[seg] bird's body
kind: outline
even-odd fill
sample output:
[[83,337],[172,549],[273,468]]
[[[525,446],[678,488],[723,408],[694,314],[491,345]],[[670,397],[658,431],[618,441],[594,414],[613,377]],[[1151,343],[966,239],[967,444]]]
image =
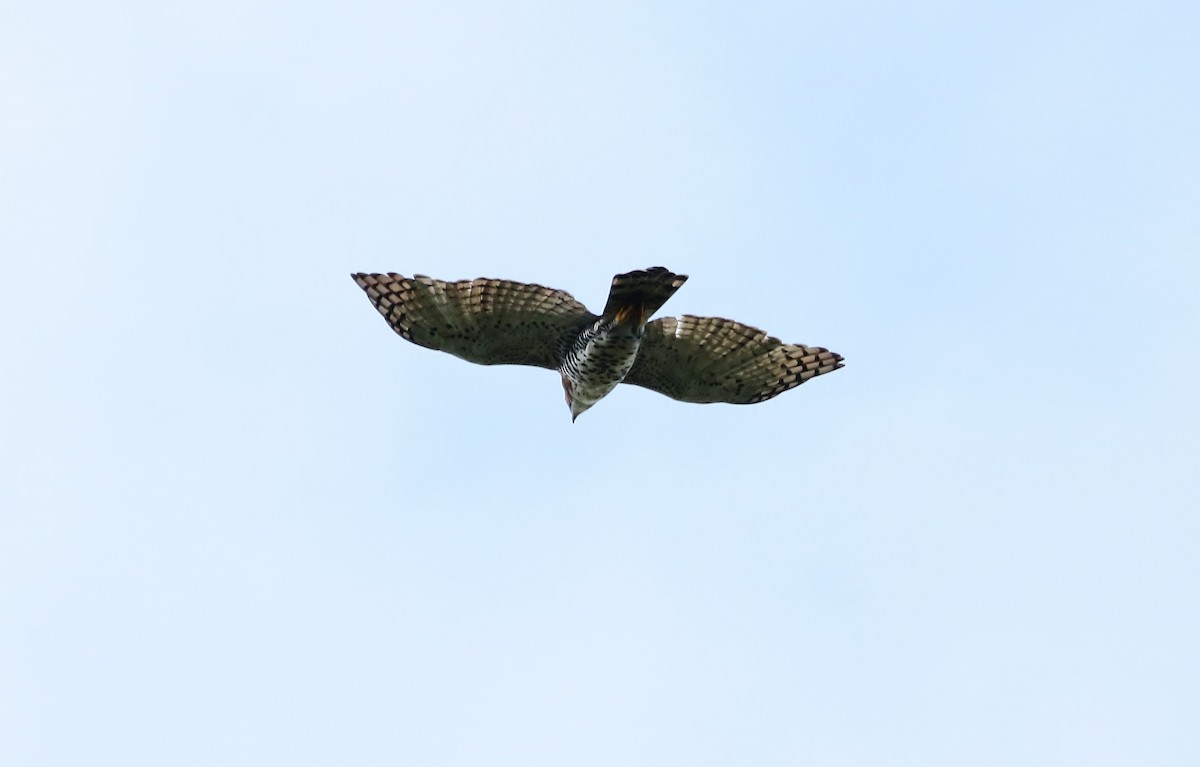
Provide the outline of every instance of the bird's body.
[[624,380],[636,360],[644,330],[623,325],[602,318],[584,330],[568,350],[559,369],[568,404],[572,408],[573,416],[602,399]]
[[599,318],[580,332],[567,351],[559,368],[567,401],[574,418],[608,394],[626,378],[637,359],[648,318],[668,300],[687,278],[660,267],[615,276],[605,309]]
[[517,364],[543,367],[559,371],[573,420],[623,382],[646,387],[682,401],[748,403],[763,401],[843,365],[841,356],[819,347],[786,344],[752,327],[726,319],[687,316],[649,320],[688,278],[660,267],[615,276],[603,313],[594,315],[568,293],[537,285],[485,278],[449,283],[420,275],[410,278],[395,274],[356,274],[352,276],[396,333],[417,344],[450,353],[478,364]]

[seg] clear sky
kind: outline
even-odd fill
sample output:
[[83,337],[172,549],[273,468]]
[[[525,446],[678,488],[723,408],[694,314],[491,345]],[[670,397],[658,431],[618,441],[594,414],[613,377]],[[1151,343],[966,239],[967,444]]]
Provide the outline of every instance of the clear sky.
[[[479,2],[9,2],[0,5],[0,615],[0,763],[7,765],[447,765],[749,765],[1200,765],[1200,348],[1200,12],[1194,2],[833,3]],[[730,317],[846,355],[848,367],[759,406],[690,405],[624,386],[572,424],[555,374],[539,369],[478,367],[404,343],[388,329],[347,275],[354,270],[502,277],[561,287],[598,309],[613,273],[659,264],[692,276],[664,311]]]

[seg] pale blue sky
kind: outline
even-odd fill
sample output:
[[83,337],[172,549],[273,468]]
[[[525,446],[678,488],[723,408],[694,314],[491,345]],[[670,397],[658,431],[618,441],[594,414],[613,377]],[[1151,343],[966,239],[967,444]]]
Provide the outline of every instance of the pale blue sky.
[[[1200,409],[1196,406],[1200,273],[1200,13],[1193,3],[300,3],[229,1],[97,4],[17,1],[0,4],[0,324],[0,763],[7,765],[754,765],[1194,765],[1200,762]],[[554,374],[537,369],[477,367],[403,343],[389,331],[347,275],[356,270],[536,280],[601,306],[612,274],[655,264],[692,275],[665,311],[729,316],[846,355],[847,368],[757,407],[691,406],[625,386],[572,424]]]

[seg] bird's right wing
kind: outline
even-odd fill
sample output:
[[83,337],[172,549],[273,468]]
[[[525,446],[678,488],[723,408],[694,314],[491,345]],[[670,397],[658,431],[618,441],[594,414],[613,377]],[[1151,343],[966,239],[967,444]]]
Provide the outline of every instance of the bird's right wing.
[[351,275],[393,330],[402,337],[421,346],[449,353],[471,362],[488,365],[501,364],[529,365],[553,369],[558,367],[564,345],[570,343],[581,329],[597,318],[568,293],[538,285],[488,278],[448,282],[419,275],[410,278],[397,274],[357,274]]
[[634,365],[623,382],[647,388],[681,401],[700,403],[724,402],[738,404],[750,404],[767,400],[795,387],[814,377],[842,367],[842,357],[823,348],[786,344],[756,328],[728,319],[685,315],[680,317],[664,317],[649,323]]

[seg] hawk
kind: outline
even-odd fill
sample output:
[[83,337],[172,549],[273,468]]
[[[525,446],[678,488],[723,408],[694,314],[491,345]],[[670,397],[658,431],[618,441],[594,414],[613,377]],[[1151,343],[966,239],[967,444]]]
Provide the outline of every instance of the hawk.
[[488,278],[450,282],[419,275],[410,278],[395,273],[351,275],[395,333],[413,343],[483,365],[510,364],[542,367],[559,372],[573,421],[621,383],[637,385],[685,402],[750,404],[768,400],[814,377],[843,367],[841,356],[824,348],[785,343],[753,327],[728,319],[687,315],[649,320],[688,278],[659,266],[614,276],[605,309],[597,316],[567,292],[538,285]]

